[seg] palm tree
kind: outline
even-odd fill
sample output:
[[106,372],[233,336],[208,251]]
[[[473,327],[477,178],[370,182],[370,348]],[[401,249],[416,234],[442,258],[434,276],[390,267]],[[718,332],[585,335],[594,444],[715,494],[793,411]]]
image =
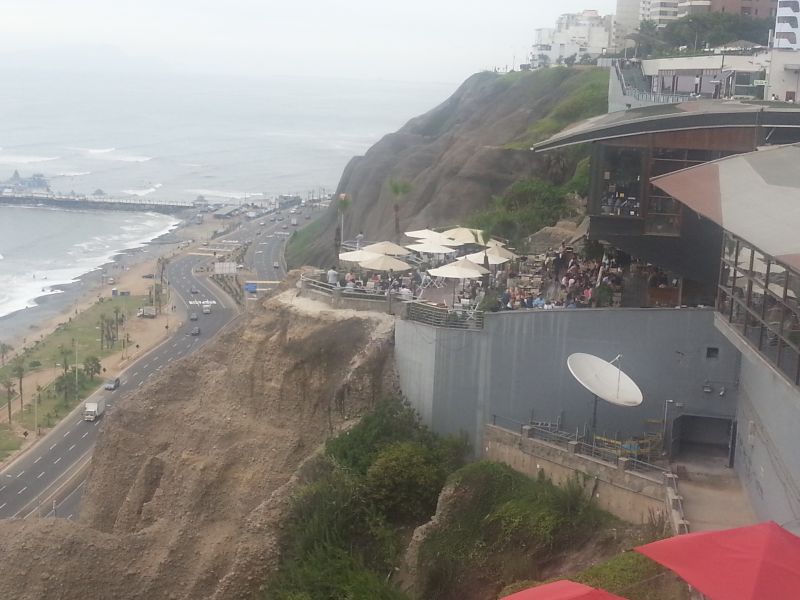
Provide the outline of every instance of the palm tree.
[[13,375],[17,378],[19,386],[20,410],[24,409],[23,408],[23,380],[25,373],[25,369],[24,360],[20,355],[14,362],[11,371]]
[[95,356],[89,356],[85,358],[84,363],[83,369],[85,373],[89,378],[93,380],[95,376],[99,374],[102,370],[102,366],[100,360]]
[[399,240],[400,233],[399,216],[399,201],[403,196],[408,194],[411,190],[411,186],[409,182],[398,180],[390,180],[389,184],[392,192],[395,197],[395,201],[393,207],[394,211],[395,231],[396,239]]
[[0,382],[0,387],[4,388],[6,393],[7,398],[8,420],[10,426],[12,417],[11,402],[15,391],[13,381],[7,377],[4,377]]
[[4,366],[7,355],[14,350],[12,346],[4,342],[0,342],[0,366]]

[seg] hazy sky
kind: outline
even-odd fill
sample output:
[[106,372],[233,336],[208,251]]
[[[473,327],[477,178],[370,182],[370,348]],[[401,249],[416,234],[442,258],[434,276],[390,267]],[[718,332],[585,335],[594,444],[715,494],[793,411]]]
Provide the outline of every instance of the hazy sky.
[[153,68],[157,63],[173,70],[262,76],[299,75],[455,82],[478,70],[522,62],[530,49],[534,28],[551,26],[558,14],[592,8],[604,13],[614,12],[615,0],[393,0],[2,0],[0,11],[0,64],[47,65],[61,69],[76,63],[105,67],[124,64]]

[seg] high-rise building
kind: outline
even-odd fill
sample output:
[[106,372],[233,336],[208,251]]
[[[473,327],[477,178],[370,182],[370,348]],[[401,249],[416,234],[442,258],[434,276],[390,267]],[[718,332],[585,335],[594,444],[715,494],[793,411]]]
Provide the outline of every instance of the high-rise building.
[[779,0],[777,8],[776,19],[774,43],[774,48],[800,50],[800,0]]
[[664,27],[669,23],[678,19],[678,0],[642,0],[641,20],[649,20],[654,22],[660,27]]
[[678,7],[678,18],[713,12],[727,13],[756,18],[767,18],[776,16],[778,0],[679,0]]

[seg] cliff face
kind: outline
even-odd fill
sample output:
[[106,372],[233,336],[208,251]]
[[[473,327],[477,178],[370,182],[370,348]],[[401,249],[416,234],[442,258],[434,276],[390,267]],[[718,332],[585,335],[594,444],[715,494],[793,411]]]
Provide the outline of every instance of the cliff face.
[[337,429],[372,404],[386,383],[384,375],[392,370],[388,344],[394,325],[387,315],[349,314],[297,297],[292,287],[196,353],[165,369],[161,377],[119,401],[115,413],[103,419],[78,523],[57,519],[5,520],[0,523],[0,554],[5,568],[0,583],[0,598],[23,600],[105,598],[221,599],[254,597],[265,576],[276,566],[279,554],[277,539],[305,460]]
[[[395,239],[394,204],[399,204],[400,230],[456,224],[475,211],[484,207],[494,195],[501,194],[516,181],[541,172],[541,157],[529,151],[530,142],[560,129],[560,124],[595,114],[597,102],[592,105],[591,96],[599,89],[605,95],[604,73],[588,68],[561,68],[527,73],[498,74],[481,72],[466,80],[450,98],[429,112],[410,121],[398,131],[382,138],[364,156],[353,158],[345,169],[336,194],[348,194],[352,201],[345,214],[345,239],[352,239],[361,230],[369,240]],[[291,244],[287,256],[292,263],[327,264],[333,257],[337,215],[335,203],[316,225],[314,235],[305,237],[306,241]],[[397,200],[389,186],[392,180],[408,182],[412,190]],[[553,115],[568,104],[571,114]]]

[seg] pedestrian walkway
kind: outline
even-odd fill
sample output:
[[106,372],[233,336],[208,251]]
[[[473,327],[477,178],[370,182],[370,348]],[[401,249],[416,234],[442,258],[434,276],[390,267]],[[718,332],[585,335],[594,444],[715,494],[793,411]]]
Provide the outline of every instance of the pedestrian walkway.
[[757,523],[757,518],[735,471],[727,466],[727,453],[722,450],[715,451],[707,448],[686,448],[673,464],[673,468],[678,474],[679,492],[683,498],[683,507],[691,532],[732,528]]

